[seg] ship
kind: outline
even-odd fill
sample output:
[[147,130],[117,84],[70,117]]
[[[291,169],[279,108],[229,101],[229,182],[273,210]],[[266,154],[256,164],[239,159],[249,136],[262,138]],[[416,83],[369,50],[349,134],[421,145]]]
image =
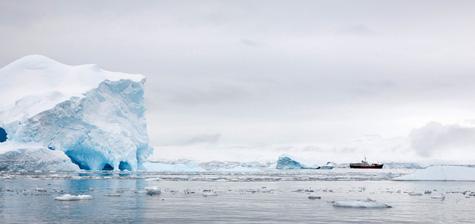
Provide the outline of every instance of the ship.
[[350,168],[359,169],[382,169],[384,164],[380,163],[368,163],[366,160],[366,156],[364,160],[363,160],[359,163],[350,163]]

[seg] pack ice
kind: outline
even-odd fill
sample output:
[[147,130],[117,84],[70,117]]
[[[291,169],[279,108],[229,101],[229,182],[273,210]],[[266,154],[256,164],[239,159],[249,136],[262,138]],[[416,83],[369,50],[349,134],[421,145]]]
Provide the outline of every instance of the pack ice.
[[[134,170],[141,169],[143,161],[152,153],[152,149],[149,145],[145,118],[144,95],[145,76],[139,75],[105,71],[96,65],[68,66],[41,55],[30,55],[22,58],[0,69],[0,88],[2,92],[2,97],[0,101],[0,128],[6,133],[5,140],[0,143],[0,159],[12,151],[19,153],[32,153],[38,150],[59,159],[69,158],[71,162],[83,169],[90,170]],[[21,145],[22,150],[15,149],[14,145]]]

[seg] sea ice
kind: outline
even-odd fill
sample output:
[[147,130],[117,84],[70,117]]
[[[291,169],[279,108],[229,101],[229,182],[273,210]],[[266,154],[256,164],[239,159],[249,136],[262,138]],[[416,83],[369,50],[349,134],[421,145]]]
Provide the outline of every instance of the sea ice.
[[431,198],[434,199],[445,200],[446,196],[443,194],[439,194],[437,195],[432,195]]
[[413,196],[422,196],[423,194],[422,193],[410,192],[409,191],[408,195]]
[[57,197],[55,197],[55,200],[62,201],[73,201],[86,200],[90,200],[94,198],[90,195],[77,195],[65,194]]
[[387,204],[378,202],[370,199],[366,199],[368,200],[350,200],[338,201],[334,201],[333,204],[334,207],[349,208],[391,208],[391,206]]
[[118,193],[108,193],[110,194],[106,194],[103,196],[112,197],[119,197],[122,195]]
[[150,186],[152,187],[146,187],[144,188],[146,192],[146,194],[151,196],[156,195],[160,195],[161,193],[161,189],[159,187],[155,186]]
[[418,170],[414,173],[394,178],[392,180],[405,181],[475,181],[475,168],[462,166],[431,166],[422,170]]
[[308,199],[312,200],[321,199],[321,196],[311,195],[310,196],[309,194]]
[[217,193],[215,191],[211,190],[203,190],[202,195],[205,197],[213,196],[217,196]]

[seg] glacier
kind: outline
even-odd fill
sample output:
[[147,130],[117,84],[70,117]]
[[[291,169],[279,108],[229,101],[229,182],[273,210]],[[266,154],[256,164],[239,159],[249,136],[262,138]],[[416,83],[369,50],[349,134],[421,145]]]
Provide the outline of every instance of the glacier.
[[96,65],[86,65],[72,66],[63,64],[41,55],[30,55],[22,58],[0,69],[0,88],[6,97],[0,103],[0,128],[4,130],[8,138],[4,143],[0,143],[0,158],[10,151],[5,149],[5,143],[22,145],[23,151],[13,150],[19,153],[26,153],[31,154],[35,149],[41,152],[58,151],[62,153],[81,169],[92,170],[136,170],[143,169],[143,163],[153,150],[148,141],[147,127],[145,118],[144,91],[145,77],[142,75],[111,72],[102,69]]

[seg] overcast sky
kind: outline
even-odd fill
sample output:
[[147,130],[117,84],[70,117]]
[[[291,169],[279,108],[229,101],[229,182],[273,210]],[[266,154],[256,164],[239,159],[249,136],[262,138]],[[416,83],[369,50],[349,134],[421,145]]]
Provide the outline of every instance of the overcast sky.
[[365,153],[372,160],[429,161],[475,161],[475,31],[475,1],[274,1],[10,1],[0,1],[0,65],[5,65],[20,57],[31,54],[42,54],[66,64],[97,64],[108,70],[143,74],[147,76],[146,92],[147,116],[151,142],[155,146],[157,159],[180,159],[272,160],[281,153],[318,160],[351,161],[361,159]]

